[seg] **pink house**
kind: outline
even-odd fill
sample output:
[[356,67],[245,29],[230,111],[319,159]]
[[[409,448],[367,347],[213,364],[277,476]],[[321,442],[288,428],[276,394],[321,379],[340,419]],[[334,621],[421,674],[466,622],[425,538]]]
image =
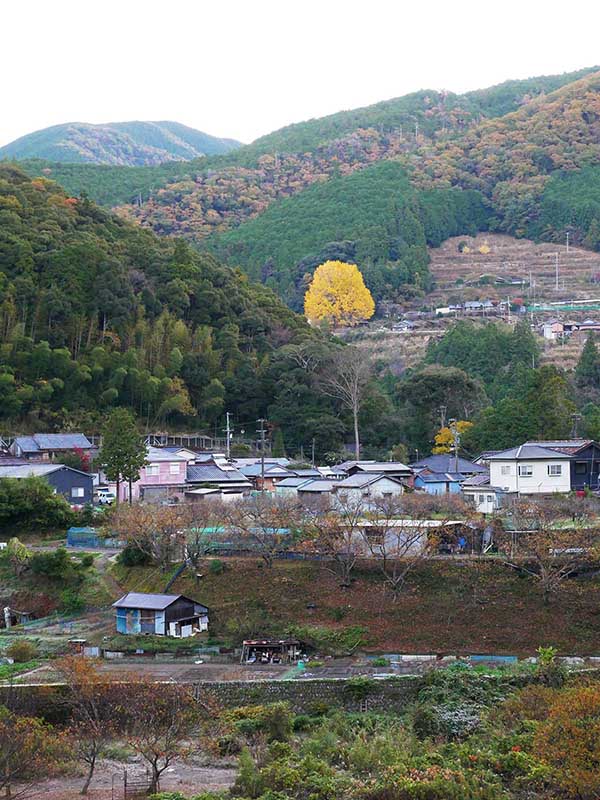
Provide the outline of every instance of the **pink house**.
[[[158,448],[150,446],[147,449],[147,462],[140,472],[140,479],[132,484],[132,499],[149,501],[166,499],[174,497],[183,500],[185,488],[187,464],[195,460],[196,454],[183,448]],[[124,481],[119,488],[120,500],[126,502],[129,498],[129,485]],[[109,487],[116,492],[116,485],[112,482]]]

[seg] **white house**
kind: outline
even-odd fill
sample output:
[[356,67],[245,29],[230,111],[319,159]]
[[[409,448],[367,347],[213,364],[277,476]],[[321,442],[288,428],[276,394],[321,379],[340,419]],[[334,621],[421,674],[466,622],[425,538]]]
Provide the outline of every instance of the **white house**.
[[382,474],[356,473],[334,484],[333,492],[336,498],[340,503],[361,501],[367,503],[374,500],[402,494],[406,488],[399,479]]
[[507,492],[496,486],[491,486],[489,474],[483,474],[475,475],[468,478],[462,483],[461,490],[465,500],[473,506],[477,512],[485,514],[495,513],[504,504]]
[[518,447],[496,453],[487,457],[490,471],[490,484],[503,490],[521,495],[559,493],[569,492],[571,488],[570,469],[570,455],[533,444],[525,444]]

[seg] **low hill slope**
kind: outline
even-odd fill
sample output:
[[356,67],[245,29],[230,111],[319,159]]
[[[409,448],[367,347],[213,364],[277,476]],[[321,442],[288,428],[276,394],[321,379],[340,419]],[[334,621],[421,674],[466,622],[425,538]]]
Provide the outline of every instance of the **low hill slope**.
[[149,122],[133,121],[97,125],[77,122],[53,126],[24,136],[0,148],[0,158],[15,159],[46,159],[52,161],[134,166],[159,164],[171,160],[187,160],[206,155],[225,153],[241,145],[234,140],[218,138],[173,121]]
[[115,406],[129,406],[145,425],[213,429],[226,408],[244,423],[278,412],[290,446],[303,423],[304,416],[330,412],[330,402],[314,396],[286,416],[281,409],[282,397],[292,385],[297,396],[308,390],[308,377],[286,358],[286,346],[312,338],[328,345],[303,319],[292,312],[265,286],[251,284],[245,276],[220,264],[209,254],[199,254],[184,243],[160,238],[107,212],[87,200],[69,197],[56,183],[40,178],[32,180],[14,166],[0,164],[0,353],[0,419],[4,430],[28,425],[38,430],[82,426],[93,431],[104,414]]

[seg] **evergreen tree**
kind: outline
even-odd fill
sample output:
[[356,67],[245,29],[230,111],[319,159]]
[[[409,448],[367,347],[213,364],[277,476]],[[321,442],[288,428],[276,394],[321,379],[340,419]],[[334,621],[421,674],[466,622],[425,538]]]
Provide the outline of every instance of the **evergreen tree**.
[[589,388],[598,388],[600,385],[600,354],[598,350],[596,338],[593,332],[590,333],[582,351],[580,358],[575,371],[577,383],[580,387]]
[[117,504],[119,500],[120,483],[124,480],[129,483],[129,502],[132,503],[132,483],[139,479],[140,470],[146,461],[146,447],[141,437],[137,432],[133,415],[126,408],[117,408],[112,411],[102,432],[102,445],[99,456],[101,465],[108,479],[116,483]]
[[283,434],[281,428],[277,428],[274,434],[273,440],[272,451],[272,456],[278,458],[285,457],[285,446]]

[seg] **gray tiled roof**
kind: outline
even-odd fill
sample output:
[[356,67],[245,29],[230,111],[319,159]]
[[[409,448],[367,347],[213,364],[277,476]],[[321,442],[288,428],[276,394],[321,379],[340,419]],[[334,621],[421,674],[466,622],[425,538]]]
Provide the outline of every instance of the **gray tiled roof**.
[[248,483],[247,479],[242,473],[237,470],[223,470],[214,464],[207,463],[198,465],[188,464],[187,471],[187,481],[191,483],[214,482],[237,482]]
[[342,488],[360,488],[364,486],[370,485],[384,478],[399,483],[401,482],[393,477],[379,473],[358,473],[348,477],[337,483],[337,487]]
[[333,487],[340,484],[333,481],[325,480],[318,480],[310,481],[310,480],[298,488],[298,492],[327,492],[332,491]]
[[[426,468],[434,472],[454,472],[455,462],[455,458],[453,454],[435,454],[422,459],[409,465],[414,468]],[[482,472],[487,472],[487,468],[459,457],[457,467],[459,473],[466,474]]]
[[502,451],[488,457],[489,461],[502,460],[547,460],[568,459],[569,455],[561,452],[534,444],[525,444],[520,446]]
[[[174,602],[181,598],[192,600],[180,594],[173,595],[169,594],[151,594],[135,592],[129,592],[111,605],[117,608],[135,608],[153,610],[164,610]],[[197,605],[203,605],[198,602]]]
[[42,476],[56,471],[63,468],[64,465],[52,463],[48,464],[36,463],[31,463],[24,465],[14,465],[0,466],[0,478],[23,478],[33,476]]
[[[264,468],[265,476],[272,477],[276,477],[280,476],[285,477],[292,477],[294,472],[289,471],[286,467],[272,463],[265,463]],[[259,464],[246,465],[239,468],[240,472],[247,477],[260,477],[262,473],[262,466],[259,462]]]
[[89,449],[93,446],[86,436],[80,433],[62,433],[60,434],[34,434],[33,436],[17,437],[15,442],[26,452],[37,452],[41,450],[69,450],[77,448],[84,449]]

